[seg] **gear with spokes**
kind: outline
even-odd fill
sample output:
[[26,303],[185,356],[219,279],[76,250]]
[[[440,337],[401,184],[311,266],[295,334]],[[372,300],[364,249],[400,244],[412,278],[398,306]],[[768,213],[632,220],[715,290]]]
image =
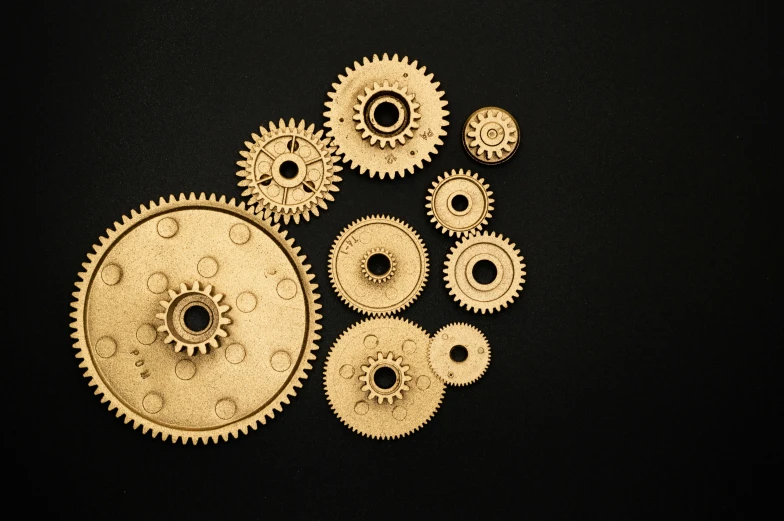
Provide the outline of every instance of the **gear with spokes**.
[[470,311],[483,313],[498,311],[512,303],[522,290],[525,276],[523,258],[515,245],[501,235],[484,231],[480,234],[476,234],[465,237],[453,247],[447,257],[444,270],[447,289],[457,302]]
[[463,323],[453,323],[443,327],[432,337],[429,347],[428,355],[430,366],[434,373],[448,385],[463,386],[473,383],[485,373],[490,363],[490,346],[484,334],[476,327]]
[[461,170],[454,170],[439,177],[433,183],[426,198],[427,215],[431,216],[431,222],[435,223],[436,228],[449,235],[458,237],[480,231],[483,227],[488,225],[494,201],[488,184],[474,172]]
[[[431,160],[446,133],[448,111],[443,108],[448,104],[443,98],[445,92],[438,90],[440,83],[433,81],[433,73],[426,74],[426,68],[418,66],[417,61],[409,62],[408,57],[399,58],[397,54],[390,57],[385,53],[380,59],[376,54],[372,59],[363,58],[362,63],[354,61],[353,68],[347,67],[345,73],[338,76],[338,82],[332,84],[333,89],[328,95],[325,127],[329,128],[327,135],[332,138],[343,161],[373,177],[377,175],[382,179],[413,174],[416,168],[423,168],[424,162]],[[382,115],[386,115],[390,120],[385,121]]]
[[[165,334],[164,343],[173,343],[175,352],[186,351],[188,355],[194,355],[197,351],[205,355],[210,347],[215,348],[219,346],[218,338],[226,337],[228,333],[222,327],[231,323],[231,319],[224,315],[231,307],[219,303],[224,298],[222,294],[212,294],[213,287],[209,284],[202,290],[199,282],[195,281],[189,289],[185,283],[180,283],[180,291],[168,290],[170,300],[159,301],[164,310],[155,316],[164,323],[156,329]],[[189,323],[188,314],[200,311],[207,317],[206,324],[200,329],[196,329]]]
[[509,159],[516,151],[520,143],[519,132],[519,127],[516,120],[508,111],[495,107],[485,107],[476,111],[467,119],[463,129],[463,143],[466,150],[474,159],[484,164],[491,165],[501,163]]
[[319,216],[319,208],[326,210],[328,201],[334,201],[333,192],[340,191],[336,184],[343,179],[335,174],[343,169],[336,164],[335,147],[330,144],[331,139],[324,139],[322,129],[315,133],[315,125],[306,126],[304,119],[297,124],[292,117],[287,124],[281,118],[277,126],[273,122],[269,122],[269,129],[261,126],[258,134],[252,133],[253,142],[244,142],[248,150],[239,152],[244,158],[236,163],[244,169],[236,173],[241,179],[238,184],[245,189],[242,195],[250,197],[250,204],[255,204],[257,212],[262,213],[264,217],[272,217],[276,223],[281,217],[286,224],[292,219],[298,224],[301,218],[308,222],[311,216]]
[[[227,440],[267,422],[295,395],[315,359],[320,318],[317,289],[305,257],[286,232],[234,200],[190,194],[152,202],[125,216],[100,238],[77,280],[72,313],[76,354],[88,383],[117,416],[156,437],[189,442]],[[194,353],[203,342],[183,342],[181,325],[196,333],[208,331],[207,351],[191,357],[184,350]],[[200,307],[211,316],[204,328],[188,325],[188,310]],[[202,286],[202,282],[220,289],[223,299]],[[159,334],[155,326],[162,317],[167,335]],[[227,315],[230,302],[232,324],[225,330]],[[160,301],[168,295],[163,314]],[[209,339],[222,339],[216,348]],[[174,336],[175,348],[165,342]],[[227,334],[221,335],[215,325]]]
[[[367,357],[368,365],[360,366],[363,373],[358,379],[365,383],[360,390],[368,392],[368,400],[376,400],[381,405],[386,399],[390,404],[396,399],[402,399],[404,392],[411,390],[407,383],[412,378],[406,374],[410,367],[403,364],[403,358],[399,356],[396,359],[391,351],[385,356],[379,351],[376,357]],[[386,383],[378,375],[384,372],[388,373],[389,377]]]

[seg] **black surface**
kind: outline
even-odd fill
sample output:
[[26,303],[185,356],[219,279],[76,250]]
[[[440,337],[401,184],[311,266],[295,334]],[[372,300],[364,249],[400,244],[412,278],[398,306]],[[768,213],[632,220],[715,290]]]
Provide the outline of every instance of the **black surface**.
[[[781,395],[774,383],[781,366],[781,299],[774,291],[773,246],[782,240],[773,223],[773,149],[768,140],[773,80],[781,75],[768,48],[768,5],[743,2],[689,6],[679,2],[595,2],[357,3],[339,7],[286,1],[215,6],[108,4],[42,7],[21,28],[26,72],[14,78],[29,101],[21,104],[31,131],[25,142],[25,166],[12,172],[30,184],[5,198],[31,201],[39,216],[21,223],[8,212],[3,233],[10,242],[24,229],[36,255],[23,257],[26,295],[17,313],[29,319],[6,343],[14,399],[5,401],[4,444],[15,470],[16,498],[59,516],[80,513],[89,518],[218,518],[295,519],[523,517],[529,519],[750,519],[773,490],[781,459]],[[255,433],[217,445],[183,447],[143,435],[113,417],[87,387],[75,360],[67,317],[77,271],[97,236],[129,209],[165,194],[195,191],[239,196],[234,164],[249,132],[271,119],[294,117],[322,124],[326,94],[339,71],[364,56],[385,52],[409,55],[429,67],[446,92],[451,123],[445,145],[424,170],[391,183],[346,171],[336,202],[315,222],[288,227],[313,264],[324,303],[323,340],[311,378],[283,414]],[[341,425],[327,405],[321,381],[325,354],[338,334],[361,317],[342,304],[329,286],[326,262],[331,241],[348,222],[371,213],[398,215],[422,234],[431,254],[433,274],[421,298],[402,315],[432,332],[451,321],[466,321],[484,330],[493,347],[493,364],[478,385],[448,390],[442,407],[427,428],[403,440],[383,443],[360,437]],[[438,275],[451,242],[428,222],[424,209],[426,187],[444,170],[463,167],[481,172],[495,192],[496,206],[490,229],[512,237],[527,258],[528,280],[520,300],[503,313],[481,316],[457,308]],[[523,127],[524,143],[512,161],[494,168],[473,163],[462,150],[459,131],[470,112],[486,104],[505,107]]]

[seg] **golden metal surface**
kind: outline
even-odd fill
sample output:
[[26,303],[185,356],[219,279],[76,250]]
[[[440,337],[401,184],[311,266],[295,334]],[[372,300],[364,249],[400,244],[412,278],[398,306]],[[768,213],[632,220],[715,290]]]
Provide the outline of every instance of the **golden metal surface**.
[[[414,172],[415,167],[423,168],[423,161],[430,161],[430,156],[437,153],[436,147],[443,144],[441,138],[446,135],[446,100],[442,99],[444,92],[438,90],[440,82],[433,82],[433,73],[427,74],[424,66],[419,69],[417,61],[409,62],[408,57],[399,58],[396,53],[390,59],[386,53],[380,58],[374,54],[372,60],[364,57],[362,64],[355,61],[353,69],[347,67],[344,74],[338,76],[339,81],[332,84],[333,90],[328,96],[325,127],[329,128],[327,135],[333,138],[339,154],[343,154],[343,161],[351,164],[351,168],[359,168],[361,174],[368,172],[371,177],[392,178]],[[394,121],[382,122],[377,109],[392,106],[397,115]]]
[[513,116],[503,109],[496,107],[484,107],[474,112],[466,121],[463,128],[463,146],[470,156],[479,162],[488,165],[499,164],[509,159],[518,149],[520,142],[519,125]]
[[[492,313],[507,307],[520,294],[526,273],[523,269],[525,265],[519,250],[515,249],[515,245],[501,235],[485,232],[465,237],[453,247],[447,257],[444,268],[446,287],[460,305],[473,312]],[[488,261],[495,267],[496,273],[495,279],[488,283],[483,283],[476,279],[475,270],[477,263]]]
[[[420,294],[427,280],[429,265],[427,250],[419,235],[410,226],[398,219],[384,216],[368,216],[353,223],[345,228],[333,243],[329,260],[330,277],[333,287],[342,300],[353,309],[370,315],[386,315],[395,313],[409,306]],[[387,258],[390,268],[386,272],[374,274],[368,263],[376,254]]]
[[236,173],[241,179],[238,184],[245,189],[242,196],[250,196],[249,204],[255,204],[257,212],[262,213],[264,217],[272,217],[276,223],[282,217],[286,224],[292,219],[298,224],[301,216],[307,222],[311,215],[319,216],[319,208],[327,210],[327,201],[334,201],[332,193],[340,190],[335,184],[343,179],[335,174],[343,168],[336,164],[335,147],[330,144],[330,139],[322,139],[323,131],[315,132],[315,125],[306,126],[304,119],[297,124],[292,117],[287,124],[281,118],[277,126],[273,122],[269,122],[269,129],[261,126],[258,134],[252,133],[253,142],[244,142],[248,150],[239,152],[245,158],[236,164],[244,169]]
[[[102,402],[132,426],[173,441],[224,441],[265,423],[295,395],[314,359],[320,319],[317,289],[304,256],[282,230],[233,199],[190,195],[149,203],[114,225],[89,254],[76,286],[72,328],[80,366]],[[208,317],[206,327],[188,325],[188,309],[198,306]]]
[[[489,365],[491,356],[489,343],[483,333],[475,327],[464,323],[453,323],[443,327],[432,337],[429,348],[428,355],[430,366],[434,373],[448,385],[463,386],[473,383],[485,373]],[[460,347],[464,348],[466,357],[461,360],[458,355]]]
[[[430,420],[440,406],[446,385],[434,375],[428,364],[427,353],[430,339],[426,332],[412,322],[396,317],[366,319],[350,327],[336,341],[329,352],[324,371],[324,384],[329,403],[338,418],[352,430],[365,436],[380,439],[393,439],[405,436],[419,429]],[[381,368],[395,375],[385,386],[378,384],[376,377]]]
[[[450,173],[440,176],[433,183],[426,198],[427,215],[431,216],[431,222],[435,223],[436,228],[450,235],[460,237],[465,234],[477,232],[487,225],[493,209],[492,193],[488,184],[475,173],[461,169],[457,171],[453,169]],[[465,206],[458,206],[461,199]]]

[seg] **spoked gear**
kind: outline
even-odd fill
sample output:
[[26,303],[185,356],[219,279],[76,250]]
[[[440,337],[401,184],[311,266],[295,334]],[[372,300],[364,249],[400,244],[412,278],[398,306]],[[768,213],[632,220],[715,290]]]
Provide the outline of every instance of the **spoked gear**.
[[[352,326],[342,333],[330,349],[324,369],[324,382],[327,399],[338,418],[353,431],[368,437],[379,439],[394,439],[405,436],[419,429],[431,419],[441,405],[446,385],[431,371],[427,355],[430,339],[427,333],[414,323],[400,318],[369,318]],[[393,382],[376,381],[383,371],[391,369],[393,373]],[[369,389],[371,383],[386,394]],[[389,390],[399,388],[399,392]]]
[[[363,58],[362,64],[355,61],[352,68],[347,67],[344,74],[338,76],[339,81],[332,84],[333,90],[328,96],[325,127],[329,128],[327,135],[333,138],[339,154],[343,155],[343,161],[360,170],[361,174],[368,172],[371,177],[392,178],[414,172],[415,168],[423,168],[423,162],[431,160],[446,133],[448,111],[443,109],[447,104],[443,91],[438,90],[439,83],[433,81],[433,74],[426,74],[424,67],[419,68],[417,61],[409,62],[408,57],[399,58],[397,53],[390,58],[386,53],[380,58],[375,54],[372,59]],[[397,117],[385,125],[377,115],[377,108],[382,110],[390,103],[397,112]]]
[[[207,443],[238,436],[274,417],[300,388],[315,357],[320,318],[317,289],[305,258],[280,226],[258,216],[242,202],[195,194],[158,200],[131,212],[100,237],[77,280],[72,311],[76,356],[97,396],[128,423],[166,439]],[[187,312],[197,306],[211,318],[203,328],[187,324]],[[194,341],[182,332],[195,335],[203,334],[207,339]],[[165,336],[155,329],[163,319]],[[208,286],[219,288],[222,298]],[[175,348],[165,342],[174,339]],[[232,324],[226,327],[229,312]],[[204,352],[201,345],[212,347]]]
[[343,179],[335,174],[343,169],[336,164],[335,147],[330,144],[331,139],[322,139],[323,131],[315,132],[315,125],[306,126],[304,119],[297,124],[292,117],[287,124],[281,118],[277,126],[273,122],[269,122],[269,129],[260,126],[260,134],[252,133],[253,142],[244,142],[248,149],[239,153],[245,158],[236,164],[244,169],[237,172],[240,177],[239,186],[245,187],[242,196],[250,196],[250,204],[255,204],[257,212],[262,213],[264,217],[272,217],[276,223],[281,217],[286,224],[292,219],[298,224],[301,217],[308,222],[311,215],[319,216],[319,208],[327,210],[327,201],[335,201],[332,192],[340,191],[336,184]]
[[[164,310],[155,316],[163,322],[156,330],[165,333],[164,343],[173,343],[175,352],[186,350],[188,355],[194,355],[197,351],[205,355],[210,347],[215,348],[219,346],[218,337],[227,337],[227,331],[222,327],[231,323],[231,319],[224,315],[231,308],[226,305],[219,305],[224,296],[220,294],[212,295],[213,286],[208,285],[202,290],[199,282],[195,281],[190,289],[185,283],[180,283],[180,291],[168,290],[170,300],[159,301]],[[207,325],[201,330],[194,330],[189,326],[186,314],[196,309],[206,311]]]
[[448,385],[463,386],[473,383],[485,373],[490,363],[490,346],[484,334],[478,329],[473,326],[463,323],[454,323],[443,327],[431,338],[428,355],[430,366],[434,373]]
[[[471,311],[484,313],[498,311],[512,303],[522,290],[525,275],[523,259],[515,245],[501,235],[492,234],[485,232],[468,236],[454,246],[447,256],[444,269],[446,285],[449,292],[460,305]],[[485,266],[496,273],[494,278],[488,282],[482,282],[477,278]]]
[[513,116],[505,110],[495,107],[485,107],[474,112],[467,120],[463,129],[463,143],[466,150],[473,158],[484,164],[493,165],[506,161],[515,153],[520,143],[519,132],[519,126]]
[[482,227],[488,225],[494,201],[488,184],[475,173],[461,169],[457,171],[453,169],[450,173],[440,176],[433,183],[426,198],[427,215],[431,216],[431,222],[435,223],[436,228],[450,235],[460,237],[465,234],[481,231]]

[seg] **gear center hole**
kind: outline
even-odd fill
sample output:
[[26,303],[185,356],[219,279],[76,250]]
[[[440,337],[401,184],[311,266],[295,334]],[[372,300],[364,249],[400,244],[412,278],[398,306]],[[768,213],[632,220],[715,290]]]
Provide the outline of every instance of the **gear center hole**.
[[373,377],[374,384],[381,389],[387,390],[395,386],[397,382],[397,375],[395,371],[388,367],[380,367],[374,372]]
[[468,207],[469,201],[467,197],[460,194],[456,194],[451,200],[450,204],[452,209],[456,212],[461,212],[465,211]]
[[212,319],[211,315],[208,309],[202,305],[198,304],[195,304],[184,311],[183,320],[186,327],[196,334],[204,331],[210,326]]
[[367,265],[368,271],[376,276],[383,276],[390,272],[391,266],[391,261],[387,255],[380,253],[374,253],[368,258]]
[[288,179],[293,179],[298,175],[299,171],[299,167],[294,161],[286,160],[281,163],[279,168],[280,174],[283,178]]
[[454,345],[450,350],[449,355],[452,361],[457,362],[462,362],[466,360],[468,356],[468,351],[465,346],[461,345]]
[[390,127],[394,125],[398,122],[400,115],[398,108],[392,103],[384,101],[378,104],[374,109],[373,116],[378,124],[385,127]]
[[498,273],[496,265],[488,260],[484,259],[476,262],[472,270],[473,277],[479,284],[483,284],[485,285],[490,284],[495,281]]

